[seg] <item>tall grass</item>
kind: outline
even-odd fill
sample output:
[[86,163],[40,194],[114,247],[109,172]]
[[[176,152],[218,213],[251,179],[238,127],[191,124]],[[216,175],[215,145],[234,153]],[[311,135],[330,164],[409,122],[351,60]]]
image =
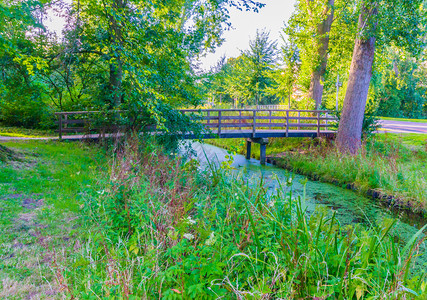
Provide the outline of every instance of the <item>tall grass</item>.
[[231,175],[220,169],[212,168],[211,172],[200,173],[196,161],[183,161],[180,157],[172,158],[162,153],[157,146],[140,144],[131,140],[125,147],[120,148],[112,161],[110,174],[106,180],[99,179],[102,190],[87,190],[82,214],[86,219],[85,235],[74,255],[69,255],[58,267],[61,280],[71,297],[82,299],[101,299],[106,297],[121,299],[279,299],[325,299],[414,298],[426,291],[425,274],[410,275],[417,252],[426,250],[421,231],[403,250],[388,234],[394,223],[391,219],[377,228],[343,227],[330,211],[320,210],[309,216],[305,212],[304,199],[294,197],[286,185],[269,197],[263,186],[251,187],[242,179]]
[[[414,136],[378,135],[366,141],[358,155],[354,156],[345,155],[338,152],[333,143],[323,140],[313,140],[305,138],[271,139],[267,149],[267,156],[274,157],[279,166],[289,169],[306,176],[324,181],[336,183],[343,186],[351,185],[363,193],[375,191],[381,196],[385,197],[392,196],[401,204],[408,207],[414,211],[427,211],[427,143],[424,136]],[[222,147],[240,154],[244,154],[246,150],[243,139],[230,139],[228,140],[210,140],[209,143]],[[257,146],[252,146],[253,157],[259,158],[259,150]]]

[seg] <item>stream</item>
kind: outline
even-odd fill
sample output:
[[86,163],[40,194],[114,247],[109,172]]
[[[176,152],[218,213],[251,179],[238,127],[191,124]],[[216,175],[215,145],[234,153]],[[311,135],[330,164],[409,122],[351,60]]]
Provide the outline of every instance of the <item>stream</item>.
[[[390,233],[403,244],[405,243],[427,223],[426,219],[404,210],[396,211],[385,206],[378,201],[360,195],[352,191],[330,184],[317,181],[313,181],[307,180],[305,176],[298,175],[269,164],[262,166],[258,160],[254,159],[247,160],[243,155],[232,155],[226,150],[212,145],[195,142],[187,142],[182,148],[190,148],[202,167],[207,165],[207,159],[211,163],[219,164],[225,161],[228,161],[227,156],[232,156],[233,160],[232,167],[235,168],[236,175],[243,176],[249,183],[254,185],[258,184],[261,180],[270,193],[274,193],[277,189],[286,188],[293,191],[291,195],[305,197],[304,202],[309,215],[318,207],[325,207],[332,212],[334,209],[337,218],[341,224],[351,224],[360,223],[366,226],[370,225],[374,226],[382,224],[385,219],[397,219],[397,223]],[[427,269],[427,250],[422,246],[421,255],[416,261],[417,268]],[[284,183],[292,176],[292,184],[289,188],[284,184],[279,184],[279,181]]]

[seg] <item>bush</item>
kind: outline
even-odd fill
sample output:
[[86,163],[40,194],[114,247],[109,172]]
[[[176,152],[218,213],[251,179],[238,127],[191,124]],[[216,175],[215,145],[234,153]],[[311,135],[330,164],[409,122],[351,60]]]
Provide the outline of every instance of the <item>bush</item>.
[[117,153],[113,162],[109,182],[102,183],[103,191],[86,192],[83,214],[90,224],[96,224],[96,233],[90,234],[78,253],[71,257],[64,269],[63,285],[67,285],[72,293],[86,299],[117,296],[127,299],[213,299],[223,297],[227,299],[262,298],[304,299],[309,298],[359,299],[372,297],[409,298],[414,292],[421,293],[425,287],[423,274],[411,279],[410,271],[412,254],[424,246],[415,236],[403,250],[388,234],[395,221],[387,220],[377,228],[365,229],[359,226],[343,227],[329,211],[318,211],[311,216],[307,215],[301,199],[297,199],[286,193],[292,184],[290,177],[276,195],[268,196],[262,186],[252,190],[242,179],[231,177],[220,169],[212,168],[212,175],[197,172],[198,164],[193,161],[182,162],[180,158],[170,159],[153,145],[143,146],[131,141]]
[[40,91],[36,88],[32,87],[31,89],[23,86],[18,86],[9,90],[0,101],[0,120],[4,126],[16,126],[30,128],[41,128],[45,129],[54,127],[54,113],[52,109],[44,103]]

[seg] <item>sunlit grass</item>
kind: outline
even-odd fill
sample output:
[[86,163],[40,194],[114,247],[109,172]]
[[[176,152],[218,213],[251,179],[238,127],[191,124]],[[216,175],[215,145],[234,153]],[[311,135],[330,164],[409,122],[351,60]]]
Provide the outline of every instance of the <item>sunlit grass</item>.
[[25,138],[32,138],[49,137],[56,136],[53,130],[30,129],[26,128],[18,127],[11,127],[1,126],[0,124],[0,136],[20,137]]
[[61,298],[62,289],[54,270],[55,260],[59,260],[64,253],[72,251],[80,232],[80,222],[77,214],[80,209],[81,201],[86,189],[97,184],[98,180],[97,175],[102,167],[102,154],[93,148],[75,143],[63,143],[48,141],[12,141],[1,144],[13,150],[20,160],[10,160],[6,163],[0,163],[0,256],[2,260],[0,266],[0,299],[23,299],[36,297],[37,299],[56,298]]
[[399,121],[406,122],[412,122],[423,123],[427,123],[427,119],[416,119],[402,118],[398,118],[384,117],[380,117],[381,120]]

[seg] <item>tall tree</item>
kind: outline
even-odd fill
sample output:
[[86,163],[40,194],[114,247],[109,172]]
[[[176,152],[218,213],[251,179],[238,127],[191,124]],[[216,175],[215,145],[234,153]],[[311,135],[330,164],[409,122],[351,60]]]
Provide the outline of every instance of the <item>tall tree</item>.
[[[318,24],[317,28],[316,37],[314,45],[317,52],[316,55],[316,64],[312,72],[310,86],[308,94],[308,97],[315,101],[316,110],[320,108],[322,101],[324,76],[326,72],[328,57],[329,39],[329,35],[333,21],[334,17],[334,4],[335,0],[325,0],[324,7],[321,15],[323,20]],[[309,7],[309,12],[312,16],[313,13]],[[314,1],[315,0],[310,0],[309,3]]]
[[241,53],[246,57],[245,62],[248,64],[244,67],[247,69],[248,94],[250,98],[254,99],[254,104],[258,105],[265,93],[266,88],[272,83],[268,73],[273,70],[277,55],[277,41],[271,41],[269,37],[269,32],[265,31],[259,31],[257,30],[255,38],[249,42],[249,49]]
[[361,145],[362,126],[363,122],[365,109],[372,73],[372,67],[374,59],[377,38],[381,45],[393,43],[404,45],[415,51],[420,48],[421,42],[418,38],[421,30],[420,23],[423,19],[422,0],[415,0],[411,1],[401,0],[363,0],[361,6],[357,32],[350,71],[349,79],[337,136],[337,145],[340,151],[353,154],[357,153]]
[[[336,2],[344,2],[337,0],[298,0],[296,6],[296,10],[290,19],[288,24],[285,28],[285,33],[289,36],[294,38],[301,52],[302,67],[301,70],[300,84],[308,90],[307,97],[313,101],[316,108],[320,107],[323,93],[323,84],[327,68],[329,48],[330,33],[332,25],[334,21],[334,15],[336,6]],[[346,3],[340,3],[339,7],[344,8],[349,5]]]
[[300,63],[299,54],[299,50],[292,37],[288,37],[288,41],[282,36],[283,44],[281,48],[281,65],[273,72],[271,72],[271,78],[273,82],[271,86],[266,89],[268,93],[275,96],[279,98],[283,101],[287,100],[289,109],[291,108],[291,98],[293,91],[294,86],[298,79]]

